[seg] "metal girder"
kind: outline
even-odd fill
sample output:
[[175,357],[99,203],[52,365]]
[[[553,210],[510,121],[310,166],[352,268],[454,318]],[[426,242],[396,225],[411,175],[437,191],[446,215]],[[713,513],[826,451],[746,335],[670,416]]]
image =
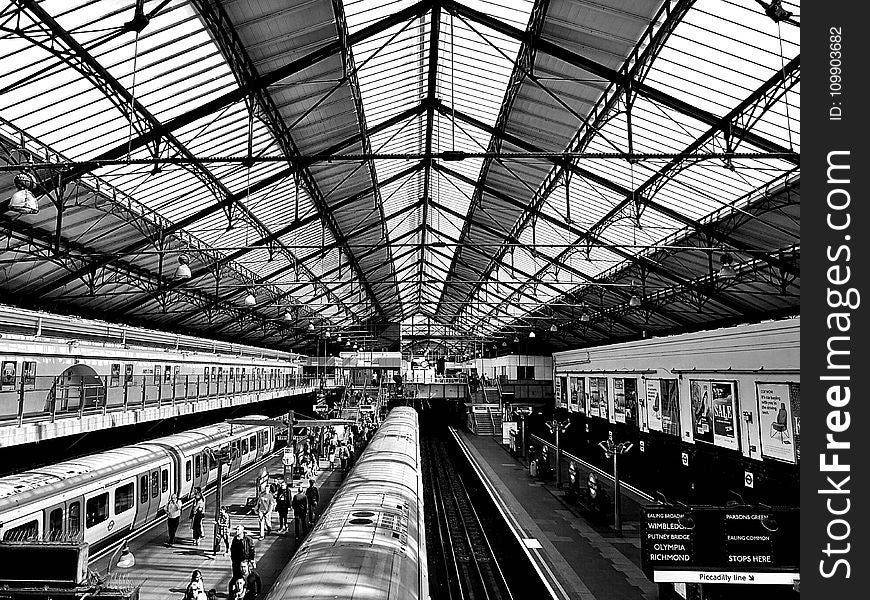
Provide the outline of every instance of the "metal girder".
[[[342,0],[332,0],[333,11],[335,15],[336,25],[342,46],[342,55],[344,69],[350,88],[357,115],[361,146],[364,153],[372,153],[363,103],[352,47],[348,43],[349,33],[344,11]],[[372,192],[374,201],[384,228],[383,233],[387,256],[389,261],[400,312],[402,312],[398,283],[396,276],[392,249],[386,227],[386,219],[374,160],[367,160],[367,164],[372,185]]]
[[[629,81],[626,74],[605,66],[540,37],[535,44],[537,50],[590,73],[607,81],[619,83],[625,87],[630,85],[632,90],[643,97],[690,117],[709,126],[715,126],[721,119],[715,115],[670,95],[640,81]],[[444,9],[467,18],[522,43],[526,38],[526,32],[496,18],[466,6],[455,0],[442,0]],[[735,127],[733,133],[738,137],[766,151],[788,153],[789,150],[770,140],[739,127]],[[795,158],[791,162],[799,165],[799,159]]]
[[[130,280],[106,280],[99,283],[125,283],[132,286],[134,282],[140,282],[144,285],[159,288],[165,285],[167,281],[134,264],[115,258],[110,265],[102,268],[125,275]],[[49,232],[32,226],[17,219],[11,219],[4,215],[0,215],[0,226],[21,236],[31,244],[35,242],[41,244],[58,260],[53,250],[55,241],[54,236]],[[73,268],[73,265],[92,261],[97,254],[91,249],[70,240],[62,239],[62,256],[71,263],[69,267],[64,264],[64,268]],[[194,290],[183,290],[180,294],[190,303],[206,305],[212,301],[212,297],[204,291],[198,289]],[[244,312],[237,307],[225,304],[219,309],[232,313],[236,318]],[[36,305],[54,303],[54,299],[42,299]],[[141,324],[153,327],[154,323],[146,322],[141,319],[133,318]],[[253,314],[251,318],[267,321],[259,315]],[[99,318],[106,318],[106,314],[93,314]],[[201,332],[189,330],[192,335],[197,335]],[[77,310],[89,311],[84,306]],[[28,299],[28,305],[33,306],[33,302]],[[32,298],[28,293],[26,299]],[[19,298],[23,295],[15,295]]]
[[[491,135],[487,151],[499,152],[504,137],[495,133],[503,133],[506,129],[509,116],[525,75],[534,63],[535,44],[540,36],[549,0],[536,0],[531,10],[529,23],[520,47],[517,60],[511,74]],[[480,202],[482,191],[481,187],[475,185],[467,215],[460,231],[459,240],[464,240],[470,230],[470,220]],[[482,163],[480,173],[477,180],[481,184],[485,183],[492,160],[486,158]],[[461,255],[462,247],[456,251],[449,267],[447,277],[452,274],[455,260]],[[444,113],[444,107],[439,102],[438,110]],[[442,289],[442,297],[446,290],[447,286]],[[440,311],[440,307],[436,311],[436,316]],[[454,112],[456,107],[450,107]]]
[[[287,126],[266,87],[258,85],[261,79],[254,64],[240,40],[231,21],[220,4],[213,5],[202,1],[198,7],[206,25],[213,35],[227,58],[230,67],[243,90],[247,90],[250,95],[250,102],[259,109],[261,118],[277,141],[282,151],[289,161],[298,163],[299,151]],[[300,165],[299,174],[307,192],[321,214],[321,218],[336,240],[342,240],[344,236],[317,184],[313,175],[306,165]],[[370,298],[372,307],[383,317],[387,315],[374,291],[369,284],[349,245],[343,242],[342,248],[352,269],[356,271],[358,279]],[[343,44],[348,44],[347,38],[338,40],[340,53]]]
[[[672,9],[668,0],[663,4],[619,70],[626,75],[625,80],[643,79],[643,74],[676,25],[696,0],[678,0]],[[612,82],[590,111],[591,115],[582,121],[577,133],[567,147],[573,150],[584,149],[593,136],[598,133],[599,128],[609,116],[612,109],[626,88],[619,82]],[[545,201],[558,181],[566,165],[556,162],[548,177],[551,181],[551,185],[546,185],[547,178],[542,186],[543,192],[539,191],[529,204],[531,209],[538,209],[541,203]],[[518,60],[511,77],[513,88],[509,83],[508,92],[509,96],[514,88],[519,89],[519,83],[527,76],[532,76],[532,62],[524,63]],[[524,210],[511,231],[511,236],[516,238],[532,218],[532,211]],[[505,124],[498,121],[489,134],[500,144],[505,137]],[[460,241],[469,233],[470,219],[477,204],[473,200],[469,207],[468,218],[460,236]],[[620,194],[628,192],[602,176],[601,182],[611,189],[617,187]],[[475,192],[478,201],[483,192],[478,188]],[[484,182],[485,172],[478,181]],[[496,254],[504,255],[506,248]],[[538,32],[530,39],[537,39]],[[472,125],[478,126],[483,124],[476,122]],[[452,267],[447,275],[452,274]],[[519,81],[513,81],[518,76]]]
[[425,166],[423,189],[422,226],[419,245],[420,261],[418,273],[417,304],[421,303],[423,284],[424,260],[428,230],[427,228],[431,186],[432,152],[434,121],[437,81],[441,13],[440,0],[435,0],[431,9],[427,85],[427,91],[425,100],[426,110],[426,123],[424,157],[423,161]]
[[[581,239],[587,237],[591,241],[633,263],[641,265],[648,271],[675,283],[691,287],[697,287],[693,283],[640,255],[633,255],[618,247],[593,236],[588,236],[586,232],[544,213],[539,213],[538,217],[557,227],[564,229]],[[734,302],[727,298],[717,297],[714,291],[697,289],[695,290],[708,296],[740,314],[752,315],[756,312],[754,308]],[[485,186],[485,192],[521,210],[526,206],[524,203],[495,189]],[[470,179],[442,165],[436,165],[437,169],[448,174],[453,177],[468,183]],[[492,230],[496,234],[506,238],[506,234]],[[571,269],[570,265],[562,264],[560,268]],[[583,278],[594,280],[583,273]],[[482,223],[474,222],[477,226],[482,227]]]
[[[496,308],[508,301],[512,295],[518,294],[530,299],[537,301],[538,299],[524,291],[521,286],[517,288],[508,287],[513,291],[510,295],[502,299],[500,303]],[[507,268],[530,280],[534,278],[532,275],[517,267],[503,262],[500,258],[498,264]],[[555,291],[560,295],[565,295],[564,291],[548,282],[540,280],[537,282]],[[588,280],[590,284],[594,284],[598,281],[593,279],[579,271],[577,271],[568,265],[564,265],[568,269],[574,271],[583,278]],[[621,323],[624,327],[641,332],[638,328],[628,322],[622,321]],[[484,252],[469,245],[470,249],[476,252],[485,258],[492,258]],[[458,215],[459,214],[436,203],[436,205],[439,209],[448,211],[448,214]],[[482,317],[475,322],[468,325],[473,328],[482,321]],[[480,272],[473,268],[467,263],[462,263],[473,271]],[[470,305],[473,301],[462,300],[462,304],[467,302]],[[496,230],[492,230],[492,234],[499,235]],[[440,234],[450,238],[446,234]],[[510,316],[515,320],[517,317]],[[458,314],[453,318],[458,318]],[[492,315],[492,311],[488,314]],[[545,258],[549,258],[544,255]]]

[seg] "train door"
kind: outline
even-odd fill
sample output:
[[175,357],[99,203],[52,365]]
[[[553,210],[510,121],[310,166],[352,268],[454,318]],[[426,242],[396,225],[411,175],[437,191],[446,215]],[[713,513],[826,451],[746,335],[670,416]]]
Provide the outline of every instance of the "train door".
[[66,531],[69,540],[77,540],[81,538],[82,534],[82,525],[81,518],[83,497],[79,497],[75,499],[66,501],[65,511],[66,519]]
[[47,508],[43,512],[45,521],[44,523],[45,541],[60,541],[64,539],[65,533],[65,503],[62,502]]
[[133,524],[134,530],[147,522],[149,513],[150,501],[150,472],[146,471],[138,475],[137,480],[137,489],[138,493],[136,507],[136,512]]
[[229,443],[236,449],[233,453],[233,458],[230,464],[229,472],[235,473],[240,469],[242,461],[241,450],[241,445],[240,441],[237,437]]
[[265,446],[263,434],[263,431],[257,431],[255,440],[257,441],[255,459],[259,459],[264,456],[265,452]]
[[163,508],[167,505],[169,496],[172,492],[170,481],[170,462],[160,466],[160,497],[159,508]]
[[148,516],[149,521],[156,517],[157,514],[160,507],[161,493],[160,467],[151,469],[150,474],[150,492]]
[[193,479],[194,481],[193,485],[202,489],[205,489],[208,475],[208,459],[204,452],[199,452],[192,457],[193,463],[194,475]]

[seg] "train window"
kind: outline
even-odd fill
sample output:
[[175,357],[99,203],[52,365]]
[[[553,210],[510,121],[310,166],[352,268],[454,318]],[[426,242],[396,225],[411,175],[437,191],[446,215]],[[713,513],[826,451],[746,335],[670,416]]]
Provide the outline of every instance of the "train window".
[[190,481],[191,479],[191,462],[189,459],[187,462],[186,460],[185,471],[185,481]]
[[161,492],[165,494],[168,490],[169,484],[168,469],[162,469],[162,479]]
[[134,485],[132,482],[115,489],[114,504],[114,514],[118,515],[132,508],[134,504]]
[[201,475],[202,470],[201,469],[201,456],[197,454],[194,458],[194,469],[195,477],[199,478]]
[[140,504],[147,504],[148,500],[148,475],[143,475],[140,479]]
[[68,533],[71,537],[78,535],[81,529],[80,503],[77,501],[68,505],[67,526]]
[[35,520],[17,526],[4,531],[3,537],[3,541],[18,541],[33,540],[38,537],[38,522]]
[[86,527],[91,528],[108,519],[108,513],[109,493],[105,492],[86,501]]
[[49,515],[48,534],[50,540],[59,540],[63,532],[63,508],[59,507],[51,511]]
[[151,475],[151,498],[157,498],[160,492],[159,483],[159,474],[157,471],[153,471]]
[[251,451],[255,451],[257,447],[257,437],[255,436],[251,436],[249,442],[249,446]]
[[246,438],[242,440],[241,445],[241,453],[243,454],[247,454],[248,452],[248,442],[247,438]]

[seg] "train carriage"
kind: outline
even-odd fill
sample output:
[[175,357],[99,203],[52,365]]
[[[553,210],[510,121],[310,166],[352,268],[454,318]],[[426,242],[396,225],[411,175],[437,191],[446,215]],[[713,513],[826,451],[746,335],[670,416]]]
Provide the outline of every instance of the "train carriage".
[[187,499],[195,487],[207,488],[216,482],[217,465],[208,452],[232,445],[238,449],[227,473],[232,474],[266,456],[274,448],[275,436],[270,426],[216,424],[0,478],[0,536],[5,540],[48,539],[80,539],[99,549],[162,517],[170,495],[174,492]]
[[266,600],[283,600],[292,598],[323,599],[342,598],[348,600],[367,598],[410,600],[429,598],[418,421],[416,411],[407,407],[399,407],[392,410],[375,434],[353,469],[266,597]]

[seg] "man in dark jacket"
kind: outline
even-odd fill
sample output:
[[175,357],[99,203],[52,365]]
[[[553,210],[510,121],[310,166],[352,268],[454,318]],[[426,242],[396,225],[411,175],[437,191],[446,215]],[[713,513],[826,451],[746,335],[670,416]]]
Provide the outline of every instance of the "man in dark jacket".
[[255,600],[260,595],[262,588],[261,578],[260,577],[254,568],[252,562],[248,561],[242,564],[243,575],[246,580],[246,592],[244,600]]
[[309,479],[310,485],[305,491],[308,502],[307,522],[309,526],[312,525],[316,517],[316,511],[319,500],[319,491],[315,484],[315,479]]
[[299,486],[297,494],[294,495],[292,501],[292,508],[294,513],[295,535],[297,540],[304,536],[307,532],[307,519],[308,499],[301,486]]
[[241,566],[243,562],[254,560],[254,544],[252,539],[247,535],[243,526],[238,524],[235,531],[235,536],[232,541],[230,547],[230,554],[233,572],[233,580],[243,577],[242,568]]

